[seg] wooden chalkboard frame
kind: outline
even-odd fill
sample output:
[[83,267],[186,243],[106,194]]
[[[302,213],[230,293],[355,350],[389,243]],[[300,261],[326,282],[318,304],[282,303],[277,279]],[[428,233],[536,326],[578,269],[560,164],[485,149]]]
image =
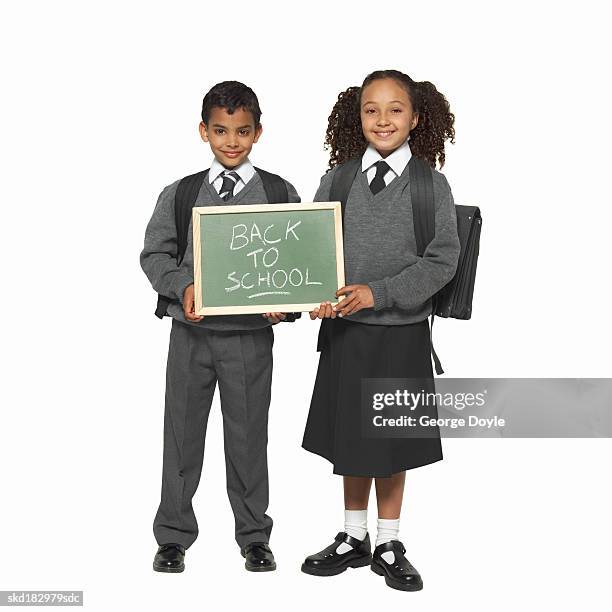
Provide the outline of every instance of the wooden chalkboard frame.
[[[233,306],[209,307],[203,306],[201,272],[201,227],[200,223],[202,215],[288,211],[304,212],[310,210],[332,210],[334,214],[334,230],[338,289],[345,285],[341,202],[318,202],[299,204],[292,203],[282,204],[263,204],[193,207],[192,219],[194,260],[195,308],[196,315],[255,314],[270,312],[306,312],[318,307],[321,303],[275,304],[244,306]],[[335,303],[340,301],[342,295]]]

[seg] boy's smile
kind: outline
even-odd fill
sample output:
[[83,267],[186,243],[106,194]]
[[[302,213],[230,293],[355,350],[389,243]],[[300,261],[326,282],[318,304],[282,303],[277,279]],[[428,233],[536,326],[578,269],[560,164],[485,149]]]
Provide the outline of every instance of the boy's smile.
[[411,130],[415,128],[418,122],[418,113],[414,113],[411,101],[407,92],[398,82],[390,78],[374,80],[362,90],[360,112],[363,132],[368,143],[372,144],[382,157],[386,157],[405,142],[409,135]]
[[227,168],[234,168],[240,165],[249,155],[253,145],[261,135],[262,129],[261,125],[256,126],[252,113],[242,108],[237,109],[230,115],[224,107],[213,107],[210,114],[208,125],[201,122],[199,128],[202,139],[209,143],[216,159]]

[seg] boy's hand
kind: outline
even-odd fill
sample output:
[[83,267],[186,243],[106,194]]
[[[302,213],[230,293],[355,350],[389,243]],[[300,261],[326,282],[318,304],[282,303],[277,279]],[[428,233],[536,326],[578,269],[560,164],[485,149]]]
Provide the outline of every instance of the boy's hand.
[[357,284],[343,287],[336,292],[337,297],[343,294],[350,294],[337,304],[334,308],[340,318],[357,312],[365,308],[372,308],[374,305],[374,298],[369,285]]
[[328,302],[321,303],[319,307],[315,308],[314,310],[309,313],[311,320],[313,320],[317,318],[321,319],[326,318],[330,318],[334,319],[336,317],[336,313],[329,300]]
[[262,314],[262,317],[266,318],[270,321],[271,321],[273,325],[278,323],[281,321],[285,320],[286,316],[286,314],[285,313],[275,312],[270,312]]
[[183,300],[183,308],[184,314],[186,319],[190,321],[195,322],[201,321],[204,317],[195,314],[195,293],[194,284],[190,284],[184,291]]

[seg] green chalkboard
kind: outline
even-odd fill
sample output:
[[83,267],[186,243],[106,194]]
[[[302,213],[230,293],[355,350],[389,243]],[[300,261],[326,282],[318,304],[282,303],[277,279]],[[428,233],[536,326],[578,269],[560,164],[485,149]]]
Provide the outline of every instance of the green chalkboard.
[[206,315],[299,311],[311,310],[325,300],[336,302],[335,293],[344,283],[344,271],[340,203],[332,203],[253,205],[197,207],[193,209],[193,230],[196,313]]

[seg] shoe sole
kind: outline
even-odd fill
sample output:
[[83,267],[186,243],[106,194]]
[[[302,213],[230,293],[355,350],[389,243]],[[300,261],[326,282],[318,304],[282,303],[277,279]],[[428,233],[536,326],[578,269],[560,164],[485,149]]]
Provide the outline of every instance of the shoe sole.
[[255,566],[249,567],[245,562],[245,568],[247,571],[254,572],[264,572],[275,571],[277,567],[275,562],[273,565],[260,567],[261,566]]
[[384,576],[386,585],[393,589],[405,591],[417,591],[422,590],[423,586],[422,580],[419,584],[408,585],[401,583],[396,582],[392,580],[387,576],[385,571],[376,564],[372,563],[370,567],[372,571],[376,574],[380,576]]
[[154,563],[153,568],[153,570],[157,572],[166,573],[180,573],[184,571],[185,567],[184,565],[174,568],[162,567],[156,566]]
[[370,565],[373,557],[370,555],[366,557],[352,561],[343,566],[338,568],[322,569],[318,569],[308,566],[304,563],[301,567],[301,571],[307,574],[317,576],[334,576],[344,572],[349,568],[358,568]]

